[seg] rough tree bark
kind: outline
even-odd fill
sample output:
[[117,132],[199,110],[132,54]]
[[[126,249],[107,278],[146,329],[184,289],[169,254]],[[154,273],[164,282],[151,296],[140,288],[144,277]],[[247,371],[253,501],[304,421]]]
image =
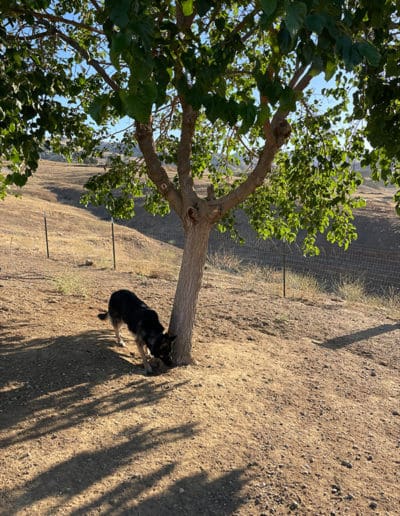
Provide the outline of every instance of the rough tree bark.
[[192,336],[195,320],[197,303],[202,281],[208,246],[210,232],[214,224],[230,210],[242,202],[260,185],[271,170],[274,157],[281,146],[287,139],[290,133],[290,126],[282,114],[275,116],[271,122],[267,122],[264,129],[266,140],[264,148],[253,171],[243,183],[224,197],[215,200],[212,195],[201,199],[194,189],[190,162],[192,141],[197,115],[195,111],[181,99],[182,113],[181,139],[177,155],[177,169],[179,180],[179,187],[174,186],[158,158],[155,148],[151,123],[145,124],[136,123],[136,136],[147,165],[149,176],[155,184],[160,192],[169,202],[181,219],[185,235],[185,242],[181,266],[170,320],[169,333],[178,336],[173,351],[173,360],[176,365],[186,365],[191,363]]
[[173,360],[176,365],[188,365],[191,361],[191,356],[192,336],[195,319],[198,296],[200,291],[208,247],[209,235],[212,226],[206,219],[197,223],[190,223],[185,231],[185,241],[182,260],[174,301],[170,322],[169,331],[170,335],[177,335],[177,340],[174,347],[173,354]]

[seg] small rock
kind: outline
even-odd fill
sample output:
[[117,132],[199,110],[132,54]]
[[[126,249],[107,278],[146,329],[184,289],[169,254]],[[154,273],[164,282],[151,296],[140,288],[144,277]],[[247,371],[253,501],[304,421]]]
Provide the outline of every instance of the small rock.
[[400,414],[397,410],[393,410],[392,413],[393,416],[400,416]]
[[179,493],[182,494],[185,492],[184,488],[179,488]]
[[375,370],[371,370],[370,375],[373,377],[377,376],[377,374]]
[[353,467],[352,463],[348,462],[349,461],[342,460],[341,463],[341,465],[350,469]]
[[368,455],[367,457],[367,461],[372,461],[373,460],[373,456],[372,455]]
[[299,504],[295,501],[294,501],[290,504],[289,509],[292,511],[296,510],[297,508],[298,510]]
[[373,501],[369,504],[369,508],[374,510],[377,509],[377,505],[378,506],[376,502],[374,501]]
[[350,493],[346,495],[345,499],[349,501],[353,500],[354,498],[354,496]]
[[94,262],[92,260],[88,259],[84,261],[84,263],[79,266],[84,267],[86,267],[93,266]]

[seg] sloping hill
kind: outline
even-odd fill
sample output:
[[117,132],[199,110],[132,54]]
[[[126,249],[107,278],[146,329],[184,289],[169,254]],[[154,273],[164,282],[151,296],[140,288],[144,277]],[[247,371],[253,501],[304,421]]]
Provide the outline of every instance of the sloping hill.
[[[209,515],[314,514],[396,514],[399,508],[400,340],[399,310],[396,306],[349,302],[314,290],[290,291],[290,297],[282,300],[275,285],[261,270],[249,268],[233,275],[208,265],[200,298],[194,341],[195,365],[145,377],[138,357],[113,346],[112,330],[95,315],[104,308],[111,290],[130,288],[157,310],[166,326],[172,303],[180,252],[178,248],[127,227],[116,227],[117,271],[113,270],[110,223],[75,206],[73,195],[87,169],[59,164],[33,179],[22,199],[10,197],[0,205],[0,514]],[[46,258],[43,222],[43,210],[48,218],[50,260]],[[60,187],[71,194],[71,204],[57,202]]]

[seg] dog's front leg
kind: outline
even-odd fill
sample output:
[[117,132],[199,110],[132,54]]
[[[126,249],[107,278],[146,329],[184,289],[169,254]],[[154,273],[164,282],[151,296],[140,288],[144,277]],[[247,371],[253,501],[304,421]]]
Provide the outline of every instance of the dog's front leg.
[[149,374],[153,372],[150,364],[148,361],[147,356],[145,350],[145,346],[143,342],[139,339],[137,339],[136,342],[138,350],[143,361],[145,372],[145,374]]

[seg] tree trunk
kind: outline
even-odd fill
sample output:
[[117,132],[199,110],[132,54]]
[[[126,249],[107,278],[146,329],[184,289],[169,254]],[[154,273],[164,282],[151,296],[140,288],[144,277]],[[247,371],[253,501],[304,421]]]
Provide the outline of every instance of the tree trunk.
[[174,300],[169,329],[170,335],[177,335],[173,352],[173,360],[176,365],[187,365],[191,363],[191,357],[192,335],[194,325],[197,302],[202,280],[205,262],[207,254],[210,231],[212,226],[209,221],[203,219],[195,223],[190,223],[187,228],[185,234],[185,241],[181,266]]

